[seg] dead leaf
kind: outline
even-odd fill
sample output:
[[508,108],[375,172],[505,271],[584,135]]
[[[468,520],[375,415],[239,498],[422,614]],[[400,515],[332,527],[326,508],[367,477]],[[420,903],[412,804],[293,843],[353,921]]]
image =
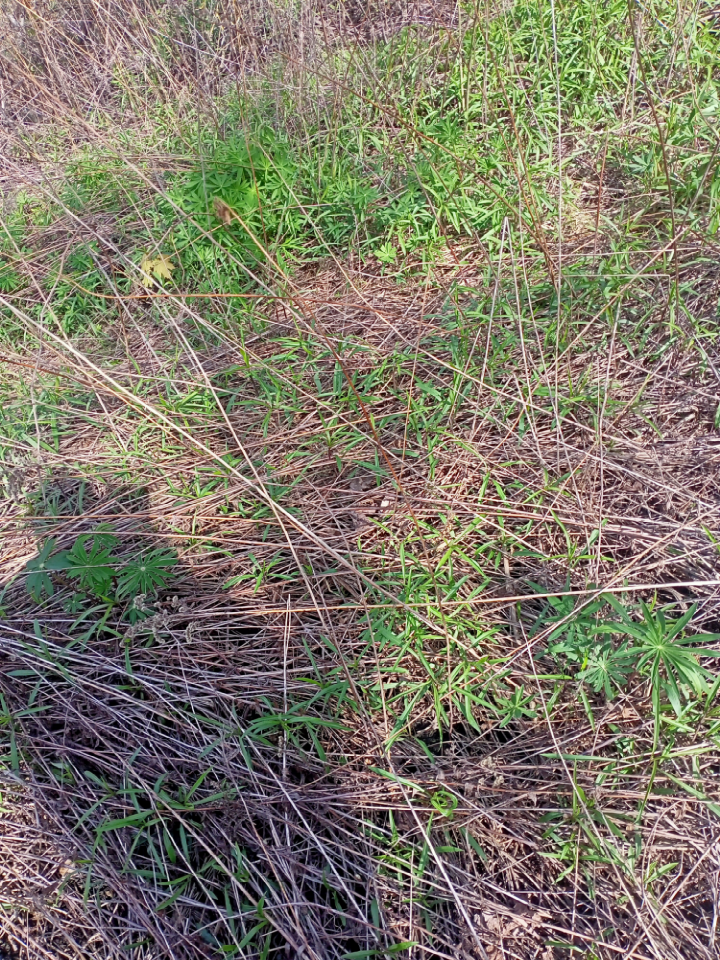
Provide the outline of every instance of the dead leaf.
[[144,257],[140,265],[143,285],[147,288],[151,287],[153,283],[153,275],[158,280],[166,279],[171,281],[171,276],[174,266],[169,257],[163,254],[160,254],[155,258]]
[[233,211],[224,201],[219,198],[215,197],[213,201],[214,210],[218,218],[222,221],[224,225],[229,226],[233,220]]

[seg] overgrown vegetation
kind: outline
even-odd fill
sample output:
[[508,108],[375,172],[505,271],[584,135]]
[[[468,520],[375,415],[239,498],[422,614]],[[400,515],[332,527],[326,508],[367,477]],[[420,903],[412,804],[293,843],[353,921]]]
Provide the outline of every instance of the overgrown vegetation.
[[491,5],[289,2],[37,0],[0,11],[1,156],[0,277],[0,825],[0,955],[36,957],[451,958],[716,958],[718,954],[720,695],[718,228],[720,224],[720,21],[710,5],[616,0]]

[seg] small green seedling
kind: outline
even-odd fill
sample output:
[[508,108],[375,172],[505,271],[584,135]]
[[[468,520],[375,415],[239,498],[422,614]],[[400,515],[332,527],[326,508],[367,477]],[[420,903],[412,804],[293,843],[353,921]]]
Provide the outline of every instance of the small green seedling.
[[93,533],[80,535],[69,550],[55,552],[57,538],[49,538],[42,546],[38,555],[26,564],[26,588],[34,600],[39,603],[45,595],[53,596],[55,587],[50,573],[63,573],[68,579],[75,580],[81,591],[114,603],[141,595],[154,594],[175,577],[173,568],[178,562],[177,556],[170,551],[160,548],[146,552],[124,564],[112,552],[119,542],[116,536],[101,528]]
[[35,601],[40,603],[44,594],[52,598],[54,592],[54,586],[49,572],[66,570],[66,561],[63,553],[52,556],[57,541],[53,538],[49,538],[42,547],[38,555],[27,563],[25,569],[26,575],[26,585],[28,592]]

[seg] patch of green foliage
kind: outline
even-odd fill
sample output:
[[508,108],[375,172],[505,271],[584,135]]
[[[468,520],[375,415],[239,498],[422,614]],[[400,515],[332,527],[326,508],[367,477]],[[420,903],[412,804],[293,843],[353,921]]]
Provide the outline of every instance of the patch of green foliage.
[[141,551],[131,559],[121,560],[112,553],[120,541],[107,527],[100,527],[92,533],[79,536],[68,550],[57,550],[56,538],[48,538],[39,549],[38,555],[25,565],[26,589],[36,603],[41,603],[44,596],[52,597],[55,591],[54,575],[61,575],[77,587],[71,603],[74,607],[86,598],[96,598],[112,606],[123,604],[128,621],[133,623],[142,618],[144,609],[133,602],[138,598],[151,597],[168,585],[175,576],[174,568],[178,561],[176,554],[164,547]]
[[[684,701],[705,696],[709,691],[708,681],[716,676],[700,663],[698,657],[718,658],[720,651],[706,645],[720,639],[720,634],[684,633],[698,607],[691,605],[677,620],[667,616],[672,608],[664,608],[641,601],[637,612],[611,594],[604,594],[590,603],[582,603],[576,614],[575,609],[578,605],[574,597],[549,598],[549,611],[537,622],[536,629],[559,623],[550,632],[544,653],[575,670],[576,679],[588,685],[596,694],[603,693],[610,700],[627,684],[630,675],[636,673],[647,679],[651,690],[657,742],[660,724],[661,703],[664,696],[678,716],[682,713]],[[599,615],[606,611],[616,614],[612,619]]]

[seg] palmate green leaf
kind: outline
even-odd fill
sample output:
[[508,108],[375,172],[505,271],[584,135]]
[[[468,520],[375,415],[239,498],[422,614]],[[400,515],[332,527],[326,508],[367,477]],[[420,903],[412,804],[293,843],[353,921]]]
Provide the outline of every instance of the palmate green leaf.
[[53,571],[59,571],[67,569],[66,553],[64,551],[52,556],[56,543],[56,538],[49,538],[44,544],[36,557],[29,561],[26,565],[26,588],[36,602],[40,602],[44,593],[51,597],[54,593],[54,586],[49,573]]
[[[677,713],[681,712],[679,684],[691,687],[699,697],[707,691],[706,680],[712,677],[711,673],[699,663],[698,656],[720,656],[720,651],[694,646],[690,648],[683,646],[676,640],[664,640],[649,645],[632,648],[630,652],[638,657],[637,666],[640,673],[647,672],[652,682],[659,682],[666,690]],[[685,638],[692,641],[696,638]]]
[[604,692],[609,700],[613,698],[618,689],[626,683],[628,675],[632,672],[635,666],[635,658],[625,644],[618,649],[614,649],[610,640],[596,646],[587,657],[587,666],[577,674],[577,678],[583,680],[589,684],[596,693]]
[[178,559],[174,554],[162,549],[157,549],[140,556],[137,560],[132,561],[124,566],[118,576],[118,583],[117,594],[118,598],[141,594],[155,593],[158,589],[162,589],[174,576],[172,569],[177,563]]
[[101,524],[92,532],[92,537],[95,544],[102,547],[113,548],[120,542],[118,537],[111,532],[108,524]]
[[[118,539],[109,534],[79,536],[71,550],[65,553],[66,568],[70,577],[79,580],[81,588],[100,596],[106,596],[109,592],[116,572],[110,552]],[[88,548],[88,541],[92,542]]]
[[661,693],[665,694],[677,716],[682,712],[685,695],[683,688],[691,688],[697,697],[707,694],[707,680],[713,676],[698,660],[699,656],[720,657],[720,651],[697,645],[719,639],[718,634],[681,635],[697,609],[695,604],[677,620],[669,620],[661,609],[654,613],[646,603],[641,603],[642,621],[632,621],[626,611],[614,597],[610,603],[620,615],[622,624],[603,624],[604,631],[630,635],[637,644],[628,650],[628,655],[635,659],[638,671],[645,674],[650,681],[655,722],[655,743],[658,739],[661,707]]

